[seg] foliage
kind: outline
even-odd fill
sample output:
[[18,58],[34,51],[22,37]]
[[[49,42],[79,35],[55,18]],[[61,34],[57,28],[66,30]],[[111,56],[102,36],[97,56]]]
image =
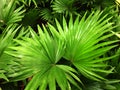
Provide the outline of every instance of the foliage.
[[7,77],[3,74],[9,71],[11,71],[11,70],[10,66],[7,65],[13,63],[12,60],[13,58],[11,56],[4,53],[7,48],[9,45],[11,43],[17,29],[18,31],[19,27],[17,28],[16,29],[16,25],[10,25],[10,26],[6,28],[0,38],[0,78],[2,78],[8,81]]
[[23,15],[22,14],[26,11],[21,9],[23,9],[23,6],[21,6],[17,8],[15,8],[16,6],[16,2],[13,0],[9,1],[11,0],[1,0],[0,3],[1,3],[0,10],[0,22],[2,25],[7,24],[7,25],[12,24],[14,23],[22,20]]
[[[120,19],[119,12],[120,0],[113,1],[115,0],[70,0],[16,0],[1,0],[0,11],[0,73],[0,89],[10,89],[14,88],[15,90],[19,89],[23,90],[119,90],[120,84],[119,85],[120,79],[120,64],[119,60],[120,56],[119,40],[120,36],[119,31],[120,25],[119,27]],[[18,85],[21,81],[22,85]],[[8,86],[8,88],[5,87]]]

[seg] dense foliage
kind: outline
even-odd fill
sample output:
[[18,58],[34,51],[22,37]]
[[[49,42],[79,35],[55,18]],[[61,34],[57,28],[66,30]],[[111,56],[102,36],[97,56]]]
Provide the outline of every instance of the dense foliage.
[[120,1],[118,0],[71,0],[0,0],[0,62],[0,90],[120,90],[120,60],[120,48],[119,44],[120,40],[120,36],[119,32],[120,28],[120,14],[119,7]]

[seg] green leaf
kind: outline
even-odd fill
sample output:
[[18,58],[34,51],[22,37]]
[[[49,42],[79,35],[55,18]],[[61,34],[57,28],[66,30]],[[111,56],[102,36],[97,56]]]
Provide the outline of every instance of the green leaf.
[[68,1],[70,0],[63,0],[65,1],[61,0],[55,0],[53,3],[52,7],[55,12],[62,13],[64,12],[69,13],[74,12],[75,8],[72,7],[74,2],[74,0]]
[[[101,63],[112,58],[98,58],[100,57],[105,54],[105,53],[113,48],[114,48],[118,45],[111,45],[119,41],[115,40],[117,41],[104,41],[104,39],[106,39],[113,35],[109,32],[115,27],[112,27],[112,23],[108,23],[108,21],[112,18],[107,18],[106,19],[107,15],[105,15],[102,17],[101,18],[102,12],[98,11],[94,12],[92,12],[87,18],[85,13],[84,17],[80,20],[79,20],[78,16],[73,23],[73,20],[71,16],[67,26],[66,20],[63,17],[63,30],[65,34],[66,46],[64,58],[72,62],[75,67],[85,76],[94,80],[100,81],[98,80],[100,79],[104,80],[105,79],[101,76],[97,74],[97,72],[104,73],[110,73],[113,71],[109,70],[104,70],[105,66],[106,67],[108,66],[104,63]],[[103,69],[101,68],[104,67]],[[93,62],[95,63],[92,63]]]
[[5,0],[6,1],[2,0],[3,1],[5,2],[0,4],[2,4],[0,10],[0,14],[1,12],[0,16],[0,20],[2,20],[2,24],[4,25],[5,24],[9,25],[13,23],[15,23],[21,21],[24,15],[22,14],[26,11],[24,9],[23,11],[23,6],[16,8],[16,1],[14,0],[9,0],[11,1]]
[[104,88],[104,89],[109,90],[116,90],[116,87],[112,85],[106,85]]
[[2,73],[0,73],[0,78],[5,79],[7,81],[9,81],[7,77]]

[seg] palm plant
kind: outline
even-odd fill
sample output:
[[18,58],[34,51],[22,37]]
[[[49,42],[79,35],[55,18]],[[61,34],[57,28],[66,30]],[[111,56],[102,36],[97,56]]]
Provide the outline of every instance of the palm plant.
[[[109,0],[104,1],[104,0],[100,2],[96,0],[63,0],[17,0],[19,1],[11,0],[1,0],[0,11],[0,30],[2,30],[0,37],[0,81],[4,81],[6,82],[10,81],[10,85],[14,82],[16,84],[22,80],[26,81],[26,79],[30,77],[32,79],[28,82],[27,80],[27,86],[25,83],[25,90],[83,90],[102,90],[104,89],[109,90],[111,89],[116,90],[120,88],[119,80],[109,80],[114,78],[119,79],[120,68],[119,57],[120,50],[118,46],[118,38],[120,37],[119,32],[119,27],[115,28],[114,25],[119,24],[119,14],[118,16],[119,8],[119,0],[116,0],[117,8],[110,5],[114,5],[114,0],[109,1]],[[4,84],[6,88],[6,84],[0,83],[0,87],[4,90]],[[102,11],[106,6],[110,6]],[[20,24],[21,26],[14,24],[16,23]],[[93,11],[97,9],[100,10]],[[37,28],[35,27],[39,24]],[[88,11],[88,13],[84,12]],[[38,27],[38,31],[36,30]],[[117,83],[116,85],[113,83]]]
[[[81,76],[78,73],[90,79],[98,81],[105,80],[104,76],[101,75],[102,73],[107,74],[112,73],[113,69],[114,68],[108,69],[107,70],[108,65],[105,62],[115,57],[115,55],[113,56],[106,57],[102,56],[105,55],[107,51],[117,46],[118,45],[112,45],[117,42],[118,42],[118,40],[110,41],[105,41],[103,40],[110,37],[114,34],[109,32],[115,27],[112,27],[112,23],[108,23],[111,18],[106,19],[106,15],[102,17],[101,16],[102,13],[100,11],[96,11],[91,14],[86,18],[86,13],[84,16],[80,21],[78,16],[73,23],[72,15],[71,17],[68,24],[65,19],[64,17],[63,20],[63,26],[61,26],[59,22],[56,20],[56,28],[50,24],[48,22],[47,26],[43,26],[42,29],[38,26],[38,34],[31,28],[29,28],[31,34],[27,37],[23,37],[20,39],[14,39],[15,45],[10,47],[9,46],[10,50],[5,52],[17,58],[14,62],[17,62],[18,67],[13,65],[14,72],[8,72],[7,75],[11,80],[16,81],[22,80],[33,76],[32,80],[29,82],[25,89],[26,90],[35,90],[39,88],[39,90],[46,90],[49,86],[49,90],[55,90],[59,88],[62,90],[71,90],[72,88],[70,82],[80,90],[82,86],[78,85],[78,81],[83,86],[82,82],[79,77]],[[62,63],[62,62],[66,62],[67,63]]]

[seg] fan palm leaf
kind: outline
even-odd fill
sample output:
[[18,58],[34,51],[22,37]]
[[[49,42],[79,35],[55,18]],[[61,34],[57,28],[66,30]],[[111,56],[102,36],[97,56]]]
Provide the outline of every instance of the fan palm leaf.
[[55,12],[61,13],[65,12],[68,13],[76,11],[73,9],[76,9],[72,7],[72,6],[74,2],[74,0],[68,1],[70,0],[55,0],[53,3],[52,7]]
[[[32,80],[30,82],[25,89],[26,90],[35,90],[38,88],[41,90],[46,90],[47,86],[48,86],[50,90],[56,90],[56,82],[61,89],[62,90],[70,90],[69,82],[70,82],[77,87],[80,88],[77,84],[76,80],[79,82],[81,82],[77,76],[77,72],[71,67],[63,64],[59,64],[60,61],[64,53],[65,45],[64,39],[63,38],[59,38],[60,36],[56,29],[52,27],[49,28],[52,34],[52,36],[48,33],[47,29],[43,26],[43,29],[44,31],[38,26],[39,35],[37,35],[30,27],[30,33],[31,31],[32,38],[28,37],[23,37],[22,40],[15,39],[15,42],[18,43],[17,46],[13,47],[9,47],[14,51],[7,52],[10,54],[18,58],[17,62],[19,62],[18,68],[16,69],[14,73],[10,73],[9,72],[8,77],[10,77],[14,80],[20,80],[33,76]],[[55,33],[58,35],[57,37],[53,34]]]
[[[100,19],[102,12],[98,11],[91,13],[86,19],[86,13],[80,21],[78,16],[74,23],[72,17],[71,18],[68,24],[67,25],[65,18],[63,21],[63,29],[65,37],[66,42],[66,46],[64,58],[71,61],[70,62],[83,74],[83,75],[94,80],[98,80],[99,81],[100,79],[105,80],[104,78],[97,74],[98,72],[103,73],[110,73],[113,71],[111,70],[106,70],[102,67],[104,67],[108,66],[104,63],[103,62],[107,60],[109,60],[115,56],[103,58],[99,58],[103,55],[109,50],[117,46],[112,43],[118,42],[116,40],[112,41],[105,41],[105,39],[113,35],[113,34],[109,32],[113,29],[112,24],[113,23],[109,23],[109,20],[112,18],[105,19],[107,15],[106,15],[101,18]],[[58,26],[62,29],[62,26],[61,28],[59,24]]]
[[11,43],[14,36],[16,32],[16,31],[20,28],[15,25],[11,25],[9,26],[5,29],[0,37],[0,78],[2,78],[8,81],[7,77],[3,74],[5,73],[11,70],[11,68],[7,65],[11,63],[12,63],[13,57],[9,56],[11,55],[5,54],[5,51],[7,48]]
[[48,20],[51,20],[53,18],[52,11],[51,13],[50,9],[46,8],[42,9],[41,8],[40,17],[41,15],[42,19],[50,21]]
[[24,15],[22,14],[26,11],[24,9],[23,11],[23,6],[21,6],[17,8],[16,7],[16,1],[14,0],[1,0],[0,3],[1,3],[0,10],[0,23],[9,25],[10,24],[21,21]]

